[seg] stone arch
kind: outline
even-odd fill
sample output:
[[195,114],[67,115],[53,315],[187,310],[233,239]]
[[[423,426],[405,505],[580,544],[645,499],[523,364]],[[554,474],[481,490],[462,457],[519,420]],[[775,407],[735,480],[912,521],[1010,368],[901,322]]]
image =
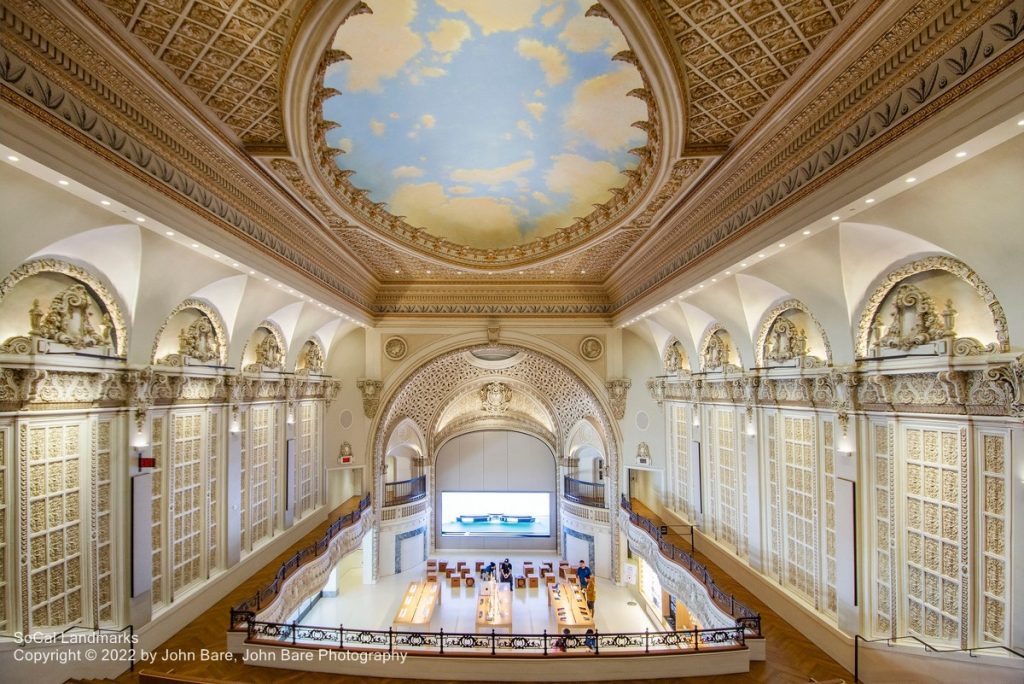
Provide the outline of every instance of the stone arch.
[[34,276],[45,273],[53,273],[65,276],[83,285],[94,300],[109,318],[112,330],[112,344],[114,355],[122,358],[126,356],[128,347],[128,336],[123,307],[118,298],[101,278],[89,270],[67,261],[51,258],[38,258],[27,261],[12,271],[0,284],[0,302],[2,302],[19,283]]
[[[305,340],[300,349],[293,369],[296,374],[323,373],[326,360],[326,356],[324,344],[318,335],[314,334]],[[310,356],[311,350],[314,356]]]
[[[412,420],[417,426],[429,426],[443,402],[461,387],[478,386],[483,380],[497,378],[532,386],[538,394],[547,397],[557,420],[557,440],[559,447],[566,443],[570,429],[588,416],[607,446],[608,478],[608,500],[615,503],[618,499],[619,447],[613,421],[595,391],[571,368],[547,353],[519,344],[490,344],[483,342],[469,342],[460,346],[441,351],[411,371],[389,392],[383,407],[378,413],[372,430],[371,453],[374,490],[380,492],[383,487],[382,469],[386,438],[401,421]],[[474,364],[472,350],[505,351],[516,362],[509,364]],[[613,534],[613,556],[618,553],[617,536]],[[374,497],[375,508],[380,506],[380,497]]]
[[161,339],[166,331],[167,327],[174,316],[179,313],[191,309],[196,310],[210,321],[219,346],[219,356],[218,361],[219,365],[227,365],[228,357],[228,347],[229,341],[224,322],[219,310],[211,303],[205,299],[197,297],[189,297],[173,308],[161,325],[154,338],[151,354],[151,363],[155,365],[159,363],[157,357]]
[[268,319],[264,319],[256,327],[250,335],[243,350],[240,365],[243,371],[249,366],[254,365],[254,361],[246,365],[246,360],[250,353],[250,349],[253,345],[255,334],[262,328],[266,330],[274,339],[279,349],[281,360],[279,369],[283,369],[284,360],[287,356],[287,346],[285,342],[285,337],[282,330],[278,324]]
[[831,366],[833,360],[831,344],[824,328],[815,316],[803,302],[795,298],[787,298],[775,304],[762,316],[758,329],[758,334],[755,346],[755,357],[754,364],[762,366],[767,365],[765,361],[765,349],[769,333],[776,320],[788,311],[796,309],[804,313],[812,320],[824,346],[825,364]]
[[[705,331],[700,343],[699,350],[700,358],[699,360],[701,372],[709,372],[705,360],[708,354],[709,349],[713,342],[713,338],[722,334],[728,337],[730,348],[727,358],[723,360],[723,365],[710,370],[739,370],[742,366],[742,359],[730,332],[718,322],[712,322]],[[738,368],[730,368],[731,364],[730,359],[735,356]]]
[[1004,310],[994,293],[975,271],[962,261],[951,256],[937,255],[920,258],[888,271],[875,285],[862,308],[856,332],[855,352],[857,357],[865,357],[868,352],[872,325],[883,302],[891,291],[912,276],[930,271],[943,271],[955,276],[972,287],[987,307],[991,315],[996,339],[996,352],[1010,352],[1008,325]]

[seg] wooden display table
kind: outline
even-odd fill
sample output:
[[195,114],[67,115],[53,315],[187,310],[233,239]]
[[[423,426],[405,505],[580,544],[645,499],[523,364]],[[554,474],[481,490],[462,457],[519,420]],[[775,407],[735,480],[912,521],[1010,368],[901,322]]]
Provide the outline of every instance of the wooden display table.
[[436,606],[440,600],[441,595],[439,582],[411,582],[402,600],[393,622],[395,626],[423,627],[430,624]]
[[492,621],[488,616],[490,611],[491,599],[490,587],[489,583],[483,583],[481,586],[476,609],[476,631],[496,629],[506,629],[510,634],[512,629],[512,591],[506,583],[497,584],[497,594],[496,598],[498,603],[496,614]]
[[558,632],[565,628],[572,630],[579,630],[595,627],[593,617],[588,609],[584,592],[578,587],[566,582],[563,582],[548,586],[548,600],[552,608]]

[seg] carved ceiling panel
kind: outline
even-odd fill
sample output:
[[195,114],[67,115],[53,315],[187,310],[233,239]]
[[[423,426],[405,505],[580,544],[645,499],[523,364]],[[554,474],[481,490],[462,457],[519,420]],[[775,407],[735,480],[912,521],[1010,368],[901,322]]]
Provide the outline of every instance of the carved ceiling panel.
[[214,113],[246,143],[274,143],[283,140],[279,102],[278,71],[292,15],[289,0],[103,0],[106,6],[130,32],[140,40],[154,56],[169,67]]
[[657,6],[668,24],[685,62],[689,89],[689,143],[694,144],[728,144],[770,97],[796,70],[804,60],[850,10],[854,0],[750,0],[743,2],[720,0],[701,0],[694,2],[679,0],[659,0]]

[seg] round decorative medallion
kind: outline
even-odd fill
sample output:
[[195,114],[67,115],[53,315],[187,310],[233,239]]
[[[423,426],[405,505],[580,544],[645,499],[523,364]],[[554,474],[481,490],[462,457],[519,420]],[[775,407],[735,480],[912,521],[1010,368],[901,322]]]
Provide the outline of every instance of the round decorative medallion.
[[636,413],[635,420],[637,428],[642,431],[646,431],[650,424],[650,417],[648,413],[642,410]]
[[401,336],[394,336],[386,340],[384,347],[384,352],[388,359],[394,361],[398,361],[402,359],[406,356],[408,349],[406,341]]
[[583,339],[580,344],[579,351],[581,356],[586,360],[591,361],[595,361],[601,358],[604,350],[602,341],[596,337],[590,336]]
[[353,423],[353,415],[351,411],[346,409],[341,412],[340,417],[340,424],[343,429],[347,429],[351,427]]

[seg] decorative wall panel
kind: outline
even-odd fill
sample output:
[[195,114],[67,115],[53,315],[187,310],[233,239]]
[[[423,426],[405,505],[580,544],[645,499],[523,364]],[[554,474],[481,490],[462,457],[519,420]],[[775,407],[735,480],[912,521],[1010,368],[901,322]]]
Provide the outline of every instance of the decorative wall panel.
[[26,563],[22,596],[28,607],[28,629],[72,626],[81,623],[84,617],[85,588],[83,584],[83,541],[87,540],[82,523],[81,451],[84,427],[79,423],[22,425],[21,445],[21,471],[27,475],[22,482],[22,499],[27,517],[22,523],[22,546]]
[[164,555],[163,551],[165,543],[164,510],[164,501],[165,463],[166,457],[164,432],[165,428],[165,416],[154,416],[151,422],[151,441],[153,458],[156,464],[152,471],[152,502],[151,507],[152,529],[152,603],[154,610],[165,603],[164,588]]
[[113,455],[112,432],[113,426],[110,418],[101,418],[95,423],[93,437],[92,479],[95,493],[91,510],[94,542],[93,575],[95,579],[93,614],[93,623],[98,624],[111,624],[113,620],[113,560],[112,467]]
[[6,633],[9,627],[8,604],[7,594],[9,590],[7,554],[8,550],[8,525],[10,518],[7,487],[10,480],[10,471],[8,467],[8,431],[0,429],[0,634]]
[[207,512],[205,529],[207,530],[207,566],[210,574],[220,565],[218,557],[220,528],[219,501],[219,488],[222,481],[220,474],[221,433],[220,426],[222,412],[218,409],[210,410],[207,417],[207,454],[206,475]]
[[714,529],[718,540],[734,549],[738,548],[740,532],[738,528],[740,511],[739,486],[739,475],[736,443],[735,412],[732,408],[715,408],[712,414],[714,421],[710,429],[714,434],[714,440],[709,450],[710,472],[712,477],[709,490],[709,496],[714,514]]
[[824,584],[819,608],[834,616],[837,610],[836,572],[837,566],[837,547],[836,528],[837,516],[835,494],[836,496],[836,454],[835,423],[827,417],[821,423],[821,432],[823,467],[823,476],[822,480],[824,516],[822,552],[824,571],[822,579]]
[[982,433],[981,469],[983,473],[980,484],[982,513],[981,522],[979,570],[982,576],[982,640],[1006,645],[1008,630],[1007,620],[1009,611],[1007,604],[1010,575],[1008,571],[1009,525],[1006,495],[1008,466],[1006,434]]
[[692,499],[692,482],[690,470],[690,459],[691,461],[689,430],[689,412],[687,406],[673,403],[670,408],[671,414],[671,426],[672,432],[671,441],[675,462],[675,489],[676,498],[674,508],[688,520],[693,521],[694,509]]
[[961,549],[966,540],[962,538],[960,497],[961,467],[958,431],[932,428],[905,427],[903,432],[905,511],[906,604],[908,632],[925,638],[956,643],[960,640],[961,620],[965,618],[961,611]]
[[251,441],[249,435],[250,416],[248,411],[242,411],[239,418],[240,428],[240,474],[241,492],[240,531],[241,548],[243,552],[250,549],[249,518],[249,481],[250,471],[249,466]]
[[768,493],[768,535],[769,575],[778,581],[782,582],[782,512],[781,479],[777,440],[777,433],[778,413],[772,412],[766,415],[767,435],[767,471]]
[[893,537],[894,533],[893,496],[893,461],[890,428],[883,423],[872,423],[869,427],[870,433],[874,494],[874,566],[875,588],[874,595],[875,605],[874,630],[878,636],[896,636],[894,578]]
[[272,491],[274,428],[273,420],[274,412],[273,406],[262,405],[250,407],[249,446],[246,487],[248,496],[249,549],[253,548],[261,541],[271,536],[273,530]]
[[816,497],[817,479],[813,424],[812,418],[788,415],[783,416],[784,507],[785,555],[784,570],[785,584],[812,604],[816,604],[817,550],[817,514]]
[[315,508],[319,489],[319,474],[320,468],[317,445],[318,426],[317,415],[317,405],[313,402],[301,402],[298,409],[297,434],[297,483],[298,483],[296,516],[301,517]]
[[173,582],[173,590],[175,594],[203,577],[202,568],[203,498],[202,494],[203,478],[202,449],[203,413],[177,413],[172,415],[171,430],[171,468],[168,491],[170,499],[168,508],[171,536],[171,566]]

